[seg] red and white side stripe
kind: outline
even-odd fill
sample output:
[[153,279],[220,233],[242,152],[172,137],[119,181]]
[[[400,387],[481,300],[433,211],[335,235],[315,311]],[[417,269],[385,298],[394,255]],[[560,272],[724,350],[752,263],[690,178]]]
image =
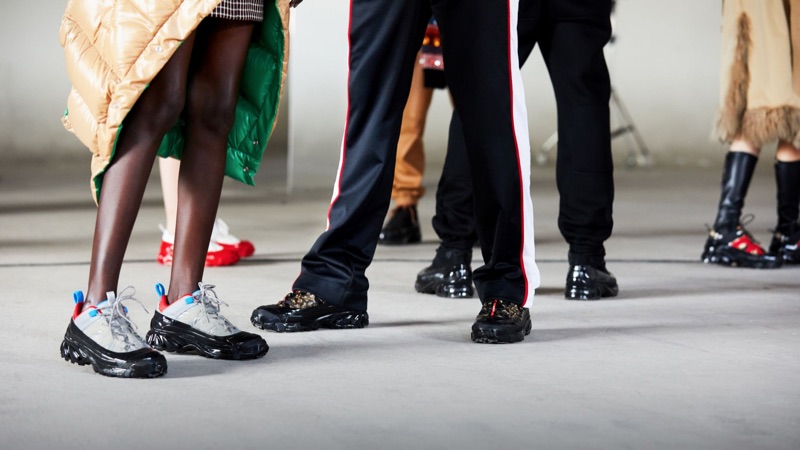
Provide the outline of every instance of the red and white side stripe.
[[526,284],[526,290],[523,306],[529,306],[533,299],[535,290],[540,284],[540,276],[538,268],[535,262],[535,252],[533,228],[534,221],[532,200],[530,194],[530,141],[528,127],[527,111],[518,55],[518,34],[517,30],[519,9],[519,0],[508,0],[508,7],[509,15],[508,26],[509,46],[508,50],[510,94],[512,111],[511,112],[518,163],[518,168],[521,184],[520,189],[522,221],[520,259],[521,267]]
[[350,41],[350,37],[352,24],[352,1],[350,1],[348,17],[348,41],[347,56],[348,66],[346,95],[347,103],[344,128],[340,153],[339,164],[337,170],[337,175],[334,184],[331,201],[329,207],[327,215],[326,230],[330,229],[330,215],[333,207],[339,196],[342,174],[346,157],[346,153],[347,133],[349,124],[350,112],[350,77],[351,73],[350,62],[350,54],[352,45]]

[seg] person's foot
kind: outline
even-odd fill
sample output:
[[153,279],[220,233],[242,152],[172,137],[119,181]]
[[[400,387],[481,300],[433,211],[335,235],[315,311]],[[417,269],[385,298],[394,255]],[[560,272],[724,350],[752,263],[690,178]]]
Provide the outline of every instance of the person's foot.
[[566,278],[565,295],[565,299],[576,300],[596,300],[607,297],[613,297],[618,295],[618,286],[616,278],[606,269],[604,265],[600,267],[582,264],[571,265]]
[[410,205],[408,206],[397,206],[389,215],[389,219],[386,223],[381,231],[379,238],[379,243],[387,245],[401,245],[421,242],[421,233],[418,218],[416,205]]
[[[232,248],[226,248],[212,240],[209,244],[205,260],[205,266],[209,267],[228,266],[238,263],[241,258],[236,249]],[[157,257],[157,263],[168,266],[172,265],[174,250],[174,237],[165,227],[161,226],[162,234],[162,238],[161,243]]]
[[247,240],[242,240],[231,234],[229,226],[221,219],[217,218],[214,223],[211,238],[211,242],[215,243],[225,249],[236,251],[240,258],[246,258],[251,256],[254,254],[255,250],[253,243]]
[[253,325],[261,329],[279,332],[311,331],[320,328],[342,329],[347,328],[362,328],[370,324],[367,311],[357,311],[325,302],[311,293],[296,290],[286,295],[284,299],[276,304],[260,306],[253,311],[251,318]]
[[435,257],[430,265],[418,273],[415,284],[415,290],[421,293],[434,294],[440,297],[453,298],[465,298],[472,297],[474,292],[473,286],[471,265],[472,249],[452,249],[441,246],[437,250]]
[[782,263],[786,265],[796,265],[800,264],[800,226],[798,226],[798,230],[790,234],[784,234],[778,231],[775,231],[769,249],[769,253],[781,260]]
[[734,232],[722,233],[710,229],[701,257],[702,263],[715,264],[727,266],[765,269],[778,268],[781,264],[781,259],[774,255],[767,254],[755,239],[740,225]]
[[96,306],[92,306],[83,311],[84,297],[81,291],[74,292],[75,309],[60,348],[62,359],[80,365],[91,364],[95,372],[105,376],[129,378],[152,378],[164,375],[167,371],[167,363],[165,357],[157,351],[150,348],[136,331],[135,326],[127,316],[127,310],[122,303],[129,300],[139,301],[133,297],[132,287],[131,292],[126,294],[127,288],[118,297],[112,292],[107,292],[107,299]]
[[147,341],[153,348],[170,352],[184,352],[193,351],[202,356],[216,359],[239,360],[253,359],[262,357],[267,353],[269,348],[265,340],[260,335],[241,331],[226,318],[220,314],[220,305],[225,303],[217,298],[213,285],[199,283],[199,290],[190,295],[183,296],[172,304],[168,304],[163,285],[157,283],[156,290],[161,298],[158,309],[151,321],[151,328],[146,337]]
[[477,343],[489,343],[493,344],[504,343],[512,343],[522,341],[526,335],[530,334],[532,326],[529,310],[523,306],[497,299],[485,301],[472,327],[471,340]]

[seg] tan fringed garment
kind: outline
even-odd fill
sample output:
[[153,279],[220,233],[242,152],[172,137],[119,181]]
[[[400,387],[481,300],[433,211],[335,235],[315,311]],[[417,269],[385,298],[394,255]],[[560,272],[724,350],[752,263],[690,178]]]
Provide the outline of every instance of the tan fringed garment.
[[727,143],[739,137],[758,147],[776,140],[792,142],[796,147],[800,147],[800,60],[800,0],[724,0],[723,7],[720,108],[716,129],[716,136]]

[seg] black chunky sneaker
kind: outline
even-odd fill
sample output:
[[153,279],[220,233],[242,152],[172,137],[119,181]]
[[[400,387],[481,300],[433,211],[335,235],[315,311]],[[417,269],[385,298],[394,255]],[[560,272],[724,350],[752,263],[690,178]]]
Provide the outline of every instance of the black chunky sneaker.
[[453,298],[465,298],[472,297],[474,293],[472,278],[471,261],[472,249],[451,249],[440,246],[437,250],[435,257],[430,265],[418,273],[415,284],[415,290],[421,293],[434,294],[440,297]]
[[786,265],[796,265],[800,264],[800,226],[799,229],[793,233],[788,235],[775,231],[769,247],[769,253],[781,260],[782,263]]
[[566,280],[565,293],[565,298],[572,300],[596,300],[607,297],[613,297],[618,295],[618,286],[616,278],[603,267],[596,267],[584,264],[575,264],[570,267]]
[[154,348],[165,351],[182,353],[192,351],[202,356],[215,359],[238,360],[261,358],[267,353],[269,348],[266,342],[261,336],[240,330],[220,314],[220,304],[228,305],[217,298],[213,285],[199,283],[199,290],[190,295],[183,296],[172,304],[168,304],[163,285],[157,284],[156,289],[161,298],[158,310],[151,321],[151,328],[146,337],[149,344]]
[[310,293],[296,290],[286,295],[284,299],[276,304],[260,306],[253,311],[251,318],[253,325],[261,329],[279,332],[292,332],[317,330],[321,327],[335,329],[358,328],[366,327],[369,323],[368,313],[364,311],[358,311],[327,303]]
[[723,233],[711,229],[705,244],[701,259],[705,263],[727,266],[766,269],[777,268],[781,266],[781,258],[767,253],[741,224],[733,232]]
[[416,205],[410,205],[408,206],[398,206],[390,213],[390,217],[381,231],[379,238],[379,243],[387,245],[401,245],[421,242],[421,234]]
[[167,362],[163,355],[149,347],[136,331],[134,325],[127,316],[127,310],[122,303],[129,300],[139,301],[133,297],[133,292],[126,293],[127,287],[118,298],[113,292],[107,292],[107,300],[82,312],[84,301],[83,293],[78,291],[73,294],[75,309],[61,345],[60,351],[62,358],[74,364],[83,365],[91,364],[95,372],[105,376],[129,378],[152,378],[164,375],[167,371]]
[[528,308],[502,300],[494,299],[484,302],[472,328],[471,339],[477,343],[512,343],[522,341],[526,335],[530,334],[532,325]]

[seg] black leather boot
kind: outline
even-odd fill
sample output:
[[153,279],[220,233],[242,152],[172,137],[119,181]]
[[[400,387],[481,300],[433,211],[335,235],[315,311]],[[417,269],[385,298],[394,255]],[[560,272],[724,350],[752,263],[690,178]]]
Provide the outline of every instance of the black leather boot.
[[455,298],[465,298],[472,297],[474,293],[471,267],[472,249],[451,249],[440,245],[430,266],[418,273],[414,288],[421,293],[434,294],[440,297]]
[[777,209],[778,221],[769,249],[769,253],[781,259],[784,264],[800,264],[800,250],[797,246],[800,242],[800,225],[797,218],[800,214],[800,161],[792,162],[777,161],[775,165],[775,172],[777,191]]
[[421,240],[421,232],[418,218],[416,205],[410,205],[408,206],[398,206],[390,213],[390,217],[381,231],[379,238],[379,243],[386,245],[402,245],[414,243],[419,243]]
[[727,152],[722,180],[721,194],[716,218],[713,227],[709,232],[701,258],[703,262],[729,266],[759,268],[775,268],[780,266],[780,260],[772,255],[768,255],[759,244],[742,225],[740,219],[745,197],[758,159],[756,156],[742,152]]

